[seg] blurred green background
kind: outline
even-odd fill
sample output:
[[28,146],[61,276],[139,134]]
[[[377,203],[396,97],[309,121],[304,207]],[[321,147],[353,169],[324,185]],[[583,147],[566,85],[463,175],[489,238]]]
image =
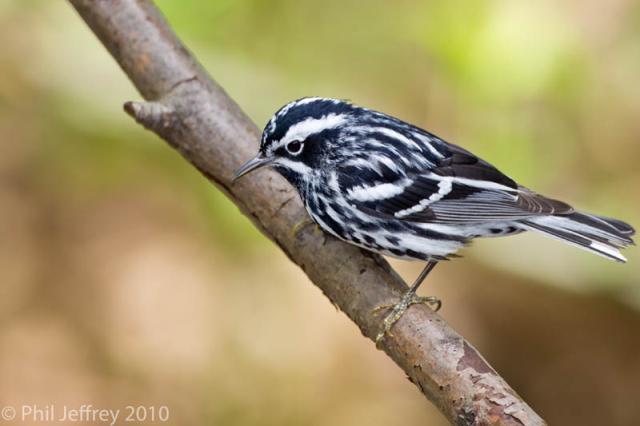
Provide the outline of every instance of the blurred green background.
[[[344,425],[447,424],[401,371],[356,330],[276,247],[258,233],[230,202],[157,137],[138,126],[122,111],[122,103],[140,96],[67,2],[40,0],[0,0],[0,335],[0,405],[46,404],[119,408],[129,404],[170,407],[170,425]],[[278,107],[295,98],[311,95],[344,98],[409,120],[484,157],[524,184],[582,208],[640,225],[640,118],[640,4],[637,0],[534,2],[517,0],[357,1],[162,0],[157,3],[179,35],[226,90],[261,127]],[[477,242],[458,259],[438,268],[421,291],[444,299],[443,317],[472,342],[523,397],[552,424],[603,425],[640,425],[640,255],[635,247],[627,251],[628,265],[619,265],[541,237],[524,235]],[[392,262],[408,280],[422,268],[418,263]]]

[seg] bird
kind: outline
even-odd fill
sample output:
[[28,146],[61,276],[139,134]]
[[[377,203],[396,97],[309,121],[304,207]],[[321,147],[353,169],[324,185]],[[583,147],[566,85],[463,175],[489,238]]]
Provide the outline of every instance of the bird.
[[435,296],[419,297],[415,293],[437,263],[457,256],[456,252],[471,242],[474,238],[508,236],[527,231],[536,232],[618,262],[627,262],[620,250],[633,244],[634,227],[620,220],[579,211],[565,202],[543,196],[521,185],[478,156],[423,129],[387,114],[358,106],[348,101],[321,97],[305,97],[291,102],[280,108],[267,123],[262,134],[258,154],[236,170],[234,180],[265,166],[271,166],[296,189],[311,219],[324,231],[342,240],[370,251],[401,259],[426,261],[426,266],[396,304],[379,308],[390,309],[376,338],[376,345],[381,342],[408,307],[416,303],[430,303],[437,312],[442,304]]

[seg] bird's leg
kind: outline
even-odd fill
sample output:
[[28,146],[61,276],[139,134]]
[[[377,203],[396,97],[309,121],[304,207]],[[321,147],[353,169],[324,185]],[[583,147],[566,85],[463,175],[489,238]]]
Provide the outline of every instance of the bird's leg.
[[383,309],[393,308],[391,312],[386,316],[383,322],[383,328],[378,334],[375,340],[377,346],[379,346],[385,335],[389,334],[392,327],[402,316],[411,305],[425,303],[430,305],[434,305],[434,311],[438,311],[441,306],[441,302],[438,298],[431,296],[423,297],[415,295],[419,287],[437,263],[437,261],[429,261],[410,288],[402,297],[399,302],[394,305],[385,305],[377,307],[375,311]]

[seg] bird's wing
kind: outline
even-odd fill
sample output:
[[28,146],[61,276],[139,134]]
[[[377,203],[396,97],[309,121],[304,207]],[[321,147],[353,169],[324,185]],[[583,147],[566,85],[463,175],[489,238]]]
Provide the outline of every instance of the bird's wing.
[[350,204],[364,212],[382,217],[417,222],[448,223],[482,223],[509,220],[518,220],[540,215],[573,213],[573,208],[562,202],[546,198],[518,185],[511,179],[486,162],[456,146],[455,151],[443,159],[433,168],[427,171],[412,171],[408,173],[401,173],[390,170],[378,174],[377,179],[367,179],[368,184],[363,184],[356,170],[339,169],[338,173],[341,190]]

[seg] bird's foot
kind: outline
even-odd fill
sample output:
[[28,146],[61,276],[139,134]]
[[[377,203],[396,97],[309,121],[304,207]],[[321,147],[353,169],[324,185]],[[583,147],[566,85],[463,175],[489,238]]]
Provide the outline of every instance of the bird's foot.
[[291,231],[292,232],[292,236],[297,238],[299,233],[306,227],[311,225],[315,225],[314,221],[308,217],[307,217],[294,225]]
[[394,305],[390,304],[378,306],[374,310],[374,314],[381,310],[393,309],[385,318],[383,322],[383,327],[376,337],[375,342],[377,347],[379,348],[386,335],[391,335],[391,329],[395,323],[399,320],[409,307],[415,304],[426,304],[432,308],[436,312],[441,308],[442,304],[441,300],[434,296],[417,296],[413,291],[409,291],[403,295],[399,302]]

